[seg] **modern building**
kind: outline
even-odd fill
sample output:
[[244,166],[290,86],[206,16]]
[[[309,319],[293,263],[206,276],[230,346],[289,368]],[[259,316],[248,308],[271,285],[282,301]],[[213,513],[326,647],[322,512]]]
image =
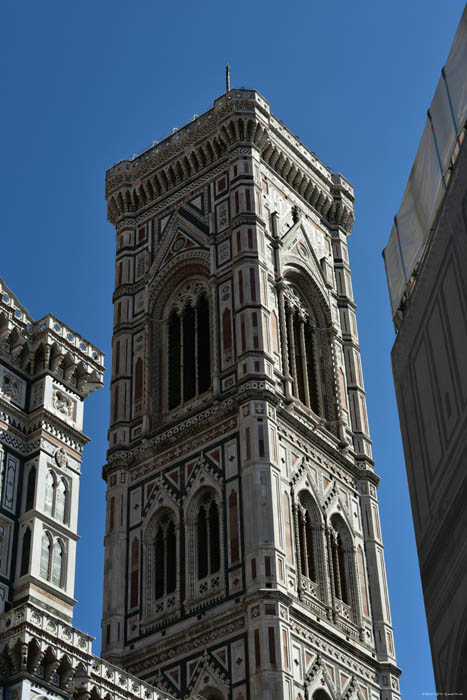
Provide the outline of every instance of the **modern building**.
[[394,322],[398,332],[392,351],[392,362],[431,648],[437,692],[441,694],[467,694],[467,444],[466,439],[467,397],[467,155],[465,139],[467,112],[467,8],[464,13],[435,95],[402,204],[385,254]]
[[113,359],[108,459],[103,471],[107,486],[102,654],[108,661],[181,699],[196,694],[208,700],[351,700],[392,700],[400,697],[377,499],[378,480],[372,459],[347,246],[353,220],[353,189],[344,177],[326,167],[270,111],[268,102],[254,90],[227,90],[206,113],[132,160],[120,162],[106,173],[107,215],[116,228]]
[[59,699],[170,700],[168,694],[160,692],[92,654],[92,638],[73,627],[74,586],[79,484],[83,449],[89,439],[82,432],[84,399],[102,386],[104,356],[100,351],[52,315],[35,322],[4,282],[0,279],[0,684],[2,696],[9,700]]

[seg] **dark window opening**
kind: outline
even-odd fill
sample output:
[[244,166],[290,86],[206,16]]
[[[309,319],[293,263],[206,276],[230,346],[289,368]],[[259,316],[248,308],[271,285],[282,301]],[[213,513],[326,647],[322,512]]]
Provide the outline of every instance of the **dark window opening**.
[[181,395],[181,375],[180,371],[181,357],[181,346],[180,319],[175,311],[170,315],[168,333],[169,337],[168,348],[169,374],[169,409],[173,409],[180,403]]
[[348,588],[347,583],[346,571],[345,566],[345,552],[344,548],[340,534],[339,534],[337,538],[337,549],[339,568],[341,595],[342,600],[345,604],[349,604]]
[[164,596],[165,590],[165,541],[163,529],[160,525],[156,533],[155,547],[155,598],[158,599]]
[[174,523],[171,521],[168,527],[167,534],[167,594],[173,593],[176,589],[176,536]]
[[219,530],[219,510],[216,501],[209,495],[201,505],[198,512],[197,521],[197,544],[198,566],[198,580],[218,572],[221,567],[220,533]]
[[154,544],[154,563],[155,567],[154,584],[154,594],[156,600],[175,592],[177,584],[177,546],[175,525],[172,519],[166,515],[160,521],[157,528]]
[[196,362],[195,351],[195,339],[196,333],[195,322],[195,312],[190,304],[185,310],[183,318],[183,376],[184,402],[192,399],[196,394],[195,360]]
[[23,537],[23,542],[20,573],[20,576],[27,574],[29,569],[30,554],[31,542],[31,531],[28,527]]
[[170,315],[168,325],[168,407],[171,411],[182,402],[187,402],[209,389],[211,385],[211,346],[210,339],[209,306],[207,298],[203,294],[195,306],[188,305],[180,317],[175,310]]
[[[210,350],[211,346],[210,342],[209,319],[209,305],[205,296],[202,296],[198,303],[198,370],[199,384],[198,393],[203,393],[209,389],[211,384],[211,361]],[[229,330],[230,328],[230,316],[229,318]]]
[[26,499],[25,510],[27,511],[33,508],[34,504],[35,493],[36,479],[36,468],[32,467],[29,473],[28,477],[26,495]]
[[310,406],[316,414],[320,414],[318,393],[317,388],[317,383],[316,366],[314,356],[313,332],[309,323],[305,323],[305,340],[306,356],[308,380],[310,402]]

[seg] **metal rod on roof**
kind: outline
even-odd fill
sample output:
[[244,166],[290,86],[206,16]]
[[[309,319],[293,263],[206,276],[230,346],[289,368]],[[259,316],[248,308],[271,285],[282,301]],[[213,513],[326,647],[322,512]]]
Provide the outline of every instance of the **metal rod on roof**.
[[229,92],[230,90],[230,69],[229,65],[226,65],[226,92]]

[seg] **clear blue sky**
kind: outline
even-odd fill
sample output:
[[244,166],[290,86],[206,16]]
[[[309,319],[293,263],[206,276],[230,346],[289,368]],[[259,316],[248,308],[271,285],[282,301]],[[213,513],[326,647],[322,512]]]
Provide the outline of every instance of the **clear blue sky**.
[[[1,65],[2,99],[2,229],[0,274],[36,319],[51,312],[110,355],[113,280],[114,232],[107,220],[103,186],[107,167],[139,151],[208,108],[224,88],[224,65],[231,63],[232,87],[256,88],[269,102],[274,113],[329,166],[343,173],[356,188],[356,221],[349,243],[376,468],[382,479],[379,492],[398,661],[403,670],[401,682],[404,697],[411,699],[434,690],[412,523],[389,358],[394,338],[381,251],[385,244],[409,174],[428,107],[454,35],[465,0],[321,1],[191,2],[159,3],[146,0],[38,1],[6,0],[2,7]],[[105,459],[109,396],[108,386],[87,401],[85,430],[93,442],[85,449],[80,512],[75,624],[98,638],[94,651],[99,651],[103,557],[104,485],[99,474]]]

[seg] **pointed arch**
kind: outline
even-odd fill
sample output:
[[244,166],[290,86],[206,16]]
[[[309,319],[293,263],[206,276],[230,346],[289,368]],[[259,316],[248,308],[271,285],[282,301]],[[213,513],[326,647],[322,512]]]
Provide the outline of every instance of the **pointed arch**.
[[340,514],[335,513],[331,516],[330,539],[331,550],[330,557],[334,591],[334,596],[351,609],[352,618],[357,619],[358,608],[357,601],[355,594],[356,589],[354,551],[353,538],[350,530],[346,523]]
[[36,487],[37,471],[34,465],[30,469],[27,478],[26,490],[25,505],[25,511],[31,510],[34,506],[35,500]]
[[[296,504],[296,520],[295,518],[297,548],[299,555],[299,567],[301,575],[305,579],[302,590],[325,601],[327,596],[325,561],[325,545],[323,516],[314,495],[308,489],[304,489],[299,492]],[[312,582],[307,585],[307,581]]]
[[56,479],[54,474],[50,469],[46,476],[45,490],[44,505],[44,512],[51,516],[53,515],[54,501],[54,495],[55,491]]
[[55,498],[55,511],[54,515],[56,519],[60,522],[65,523],[67,518],[67,505],[68,497],[67,499],[68,491],[67,484],[64,478],[59,478],[56,483]]
[[220,593],[223,589],[223,577],[222,573],[224,565],[223,541],[223,522],[220,493],[214,488],[210,486],[204,486],[195,492],[188,506],[187,513],[187,542],[189,555],[192,559],[191,564],[188,568],[189,579],[188,584],[189,598],[193,600],[207,598]]
[[287,356],[283,361],[287,360],[292,384],[292,392],[294,397],[317,415],[326,420],[328,429],[335,433],[337,429],[338,405],[337,405],[335,368],[331,318],[329,307],[320,288],[321,278],[316,282],[307,271],[296,265],[289,264],[285,272],[286,284],[283,291],[284,303],[284,317],[280,326],[285,328]]
[[57,539],[53,545],[51,566],[50,569],[50,579],[53,584],[64,589],[65,552],[65,546],[61,539]]
[[[143,546],[143,569],[150,574],[143,582],[145,606],[144,610],[145,616],[149,619],[153,617],[175,612],[179,604],[179,548],[178,517],[171,508],[164,506],[154,512],[144,533]],[[132,579],[131,602],[136,605],[137,601],[139,541],[135,538],[132,545],[131,560],[131,575]]]
[[44,531],[41,538],[41,546],[40,569],[40,574],[43,579],[48,580],[50,575],[50,567],[52,547],[52,538],[50,534],[46,531]]

